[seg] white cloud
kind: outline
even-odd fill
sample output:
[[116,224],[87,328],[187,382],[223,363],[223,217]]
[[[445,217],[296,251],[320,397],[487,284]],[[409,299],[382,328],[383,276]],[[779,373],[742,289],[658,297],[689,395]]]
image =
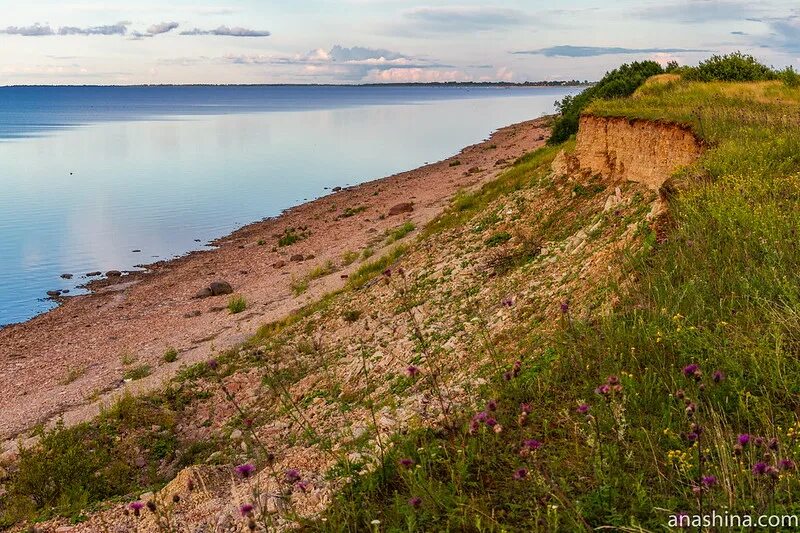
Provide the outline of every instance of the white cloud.
[[263,30],[254,30],[241,27],[231,27],[222,25],[214,29],[208,30],[204,30],[196,28],[187,31],[181,32],[181,35],[209,35],[220,36],[243,37],[267,37],[271,35],[271,32]]

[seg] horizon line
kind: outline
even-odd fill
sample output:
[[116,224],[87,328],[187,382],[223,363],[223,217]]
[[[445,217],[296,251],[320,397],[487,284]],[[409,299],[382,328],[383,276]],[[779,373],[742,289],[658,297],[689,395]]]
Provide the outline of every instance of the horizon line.
[[511,87],[584,86],[588,86],[596,83],[595,81],[565,80],[555,81],[536,81],[514,82],[495,81],[425,82],[398,82],[376,83],[257,83],[173,83],[151,84],[146,83],[130,84],[35,84],[28,83],[20,84],[0,85],[0,88],[25,88],[44,87],[53,88],[57,87],[94,88],[179,87],[375,87],[420,86],[488,86]]

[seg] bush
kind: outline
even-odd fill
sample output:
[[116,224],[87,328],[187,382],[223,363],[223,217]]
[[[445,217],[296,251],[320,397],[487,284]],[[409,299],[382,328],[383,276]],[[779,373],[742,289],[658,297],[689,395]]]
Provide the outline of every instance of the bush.
[[179,353],[175,348],[171,347],[164,352],[163,358],[164,362],[169,363],[175,362],[178,358]]
[[725,55],[715,55],[700,63],[697,67],[686,69],[683,75],[686,80],[707,82],[714,81],[728,81],[737,82],[774,80],[778,74],[771,68],[764,65],[752,56],[738,52]]
[[661,66],[653,61],[645,61],[625,64],[607,74],[595,85],[574,96],[567,96],[556,104],[561,115],[554,123],[552,133],[548,143],[554,145],[568,140],[570,136],[577,132],[580,116],[583,110],[595,99],[605,99],[629,96],[650,77],[664,72]]
[[247,302],[245,298],[241,295],[233,295],[229,300],[228,305],[228,309],[231,314],[237,314],[243,312],[247,307]]
[[790,66],[777,74],[783,83],[787,86],[791,88],[795,88],[800,86],[800,74]]

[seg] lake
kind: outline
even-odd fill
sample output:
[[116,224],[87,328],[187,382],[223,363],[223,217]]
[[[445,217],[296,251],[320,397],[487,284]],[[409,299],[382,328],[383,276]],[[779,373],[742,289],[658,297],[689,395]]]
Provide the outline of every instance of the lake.
[[581,90],[576,88],[269,86],[189,87],[0,87],[0,325],[23,321],[56,305],[45,297],[48,290],[67,290],[78,295],[89,271],[129,270],[138,265],[178,256],[197,249],[247,223],[280,214],[282,210],[328,193],[335,186],[353,185],[446,158],[467,145],[482,141],[496,128],[554,112],[554,101]]

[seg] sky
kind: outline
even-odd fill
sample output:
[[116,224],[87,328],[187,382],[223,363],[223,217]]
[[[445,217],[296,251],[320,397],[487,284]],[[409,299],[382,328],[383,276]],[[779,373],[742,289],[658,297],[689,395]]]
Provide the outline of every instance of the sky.
[[372,83],[376,82],[594,80],[621,63],[646,59],[693,64],[715,53],[748,52],[770,65],[800,67],[800,4],[795,0],[556,0],[512,0],[488,2],[461,0],[233,0],[214,2],[203,0],[14,1],[0,0],[0,85],[39,84],[330,83]]

